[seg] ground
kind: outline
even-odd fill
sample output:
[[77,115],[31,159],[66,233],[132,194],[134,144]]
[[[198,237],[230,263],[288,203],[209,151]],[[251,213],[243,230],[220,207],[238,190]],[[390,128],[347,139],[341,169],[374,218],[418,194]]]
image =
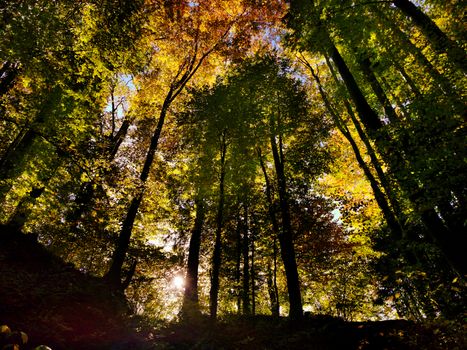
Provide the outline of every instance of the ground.
[[[12,332],[22,331],[28,335],[28,343],[20,346],[20,350],[33,349],[42,343],[55,350],[75,350],[110,349],[114,350],[137,349],[143,350],[158,349],[365,349],[467,349],[467,341],[462,332],[462,326],[452,327],[453,323],[441,325],[437,323],[419,324],[403,320],[376,322],[349,322],[325,316],[309,316],[299,323],[291,323],[286,318],[276,319],[267,316],[245,317],[229,317],[214,324],[208,318],[199,320],[195,323],[175,323],[155,330],[149,323],[136,322],[130,311],[123,295],[112,291],[102,279],[86,275],[51,254],[30,235],[21,235],[5,228],[0,228],[0,325],[7,325]],[[0,337],[0,348],[14,341],[15,337],[4,332]]]

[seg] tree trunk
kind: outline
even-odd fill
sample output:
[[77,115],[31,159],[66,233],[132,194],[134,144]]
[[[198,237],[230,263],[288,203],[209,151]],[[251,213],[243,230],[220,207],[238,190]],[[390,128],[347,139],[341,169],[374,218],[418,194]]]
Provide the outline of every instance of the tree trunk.
[[288,290],[290,311],[289,316],[291,320],[299,320],[303,317],[303,313],[299,279],[293,243],[293,236],[290,215],[288,200],[287,189],[282,153],[282,145],[280,144],[278,149],[275,135],[271,134],[270,139],[274,162],[278,184],[279,194],[279,200],[282,219],[282,232],[279,236],[279,240],[281,249],[281,254],[284,265],[286,276]]
[[104,278],[108,280],[111,286],[118,289],[122,289],[121,280],[122,268],[129,245],[134,222],[136,218],[138,210],[143,198],[146,183],[149,176],[149,172],[153,162],[159,139],[172,98],[173,88],[171,87],[166,97],[160,113],[157,125],[152,136],[149,149],[145,159],[144,165],[140,177],[141,188],[132,200],[130,206],[124,219],[115,250],[114,251],[110,268]]
[[369,83],[379,102],[382,106],[385,112],[386,116],[391,123],[395,124],[399,122],[399,118],[393,108],[383,89],[377,79],[375,75],[371,66],[371,63],[368,57],[359,60],[360,67],[366,79]]
[[227,146],[226,139],[226,130],[224,130],[221,135],[220,146],[221,161],[220,168],[219,191],[219,198],[218,209],[216,219],[216,223],[215,242],[212,263],[211,288],[210,289],[210,316],[212,320],[217,320],[219,284],[219,280],[221,261],[221,236],[223,225],[224,194],[225,166]]
[[261,152],[261,148],[257,148],[257,152],[260,163],[261,168],[265,179],[266,191],[266,196],[268,204],[268,208],[269,216],[271,221],[273,232],[273,267],[271,275],[271,282],[268,281],[268,288],[271,301],[271,312],[273,317],[278,317],[280,308],[279,301],[278,289],[277,284],[277,244],[276,240],[279,235],[279,226],[277,220],[272,197],[271,185],[269,179],[264,163]]
[[[343,102],[345,107],[360,138],[363,142],[365,146],[367,154],[369,155],[371,163],[377,174],[379,181],[387,196],[395,214],[398,218],[399,223],[404,221],[402,209],[401,208],[397,197],[394,192],[394,185],[391,185],[390,182],[382,168],[380,161],[377,156],[375,150],[357,118],[347,98],[343,98]],[[340,82],[328,57],[326,56],[327,65],[336,84],[340,85]]]
[[242,311],[243,315],[251,315],[250,300],[250,291],[249,287],[250,283],[250,276],[249,253],[249,246],[250,248],[249,239],[248,211],[247,203],[244,203],[244,207],[243,232],[242,253],[243,259],[243,278],[242,299],[242,303],[243,309]]
[[240,217],[240,213],[238,213],[238,216],[236,230],[236,254],[235,277],[236,285],[237,307],[237,312],[240,316],[241,312],[241,294],[240,290],[241,268],[242,245],[241,232],[241,227],[242,225]]
[[251,230],[252,233],[251,238],[251,273],[250,271],[251,279],[251,314],[254,316],[256,313],[256,284],[255,263],[255,237],[254,232],[255,231]]
[[[465,108],[462,97],[455,91],[452,83],[436,69],[419,48],[414,45],[403,31],[396,25],[392,19],[388,18],[384,12],[378,10],[378,14],[387,22],[385,24],[391,29],[393,37],[397,40],[401,47],[401,54],[407,57],[407,53],[411,54],[424,71],[430,76],[443,94],[451,101],[454,110],[458,115],[463,115]],[[421,95],[421,93],[402,65],[399,64],[397,57],[392,57],[393,64],[399,71],[416,95]]]
[[[86,211],[89,210],[89,207],[94,197],[95,193],[95,189],[96,183],[92,181],[89,181],[82,184],[76,196],[74,208],[67,216],[67,221],[74,221],[79,220]],[[131,123],[129,118],[125,118],[116,134],[112,138],[106,150],[105,159],[106,161],[111,162],[115,157],[121,144],[125,138]],[[104,176],[108,174],[110,170],[106,170]]]
[[[432,237],[446,258],[459,273],[464,274],[467,272],[465,259],[461,249],[463,240],[458,234],[449,231],[433,208],[424,208],[419,202],[418,198],[421,197],[424,191],[417,183],[415,179],[407,176],[400,178],[401,170],[407,171],[411,164],[406,164],[401,153],[401,150],[395,149],[390,150],[391,142],[386,132],[381,132],[382,125],[378,118],[376,113],[370,107],[347,66],[329,37],[329,51],[330,55],[337,67],[341,76],[345,83],[359,114],[361,120],[367,130],[369,135],[375,142],[376,146],[391,170],[398,179],[400,185],[407,194],[409,199],[420,214],[422,221],[426,227],[428,232]],[[369,116],[363,114],[369,112]]]
[[377,181],[370,169],[363,159],[359,149],[344,121],[340,117],[330,103],[318,77],[311,66],[308,66],[317,84],[319,92],[326,107],[333,119],[337,127],[350,143],[355,155],[357,161],[364,172],[365,175],[370,183],[372,189],[376,200],[383,214],[388,225],[396,238],[401,240],[402,236],[402,228],[390,207],[388,202]]
[[374,132],[380,129],[383,125],[378,116],[368,103],[347,65],[332,41],[330,37],[329,38],[328,53],[335,64],[354,103],[358,113],[363,123],[367,128],[369,132]]
[[447,36],[424,12],[409,0],[394,0],[393,4],[397,7],[408,17],[409,17],[431,43],[435,51],[439,54],[446,54],[449,60],[455,64],[460,69],[465,72],[467,70],[466,55],[464,50]]
[[185,281],[185,286],[182,310],[182,318],[188,320],[195,318],[200,315],[198,300],[198,272],[202,230],[205,216],[204,201],[199,193],[195,201],[196,209],[196,214],[194,226],[192,230],[189,246],[187,269]]

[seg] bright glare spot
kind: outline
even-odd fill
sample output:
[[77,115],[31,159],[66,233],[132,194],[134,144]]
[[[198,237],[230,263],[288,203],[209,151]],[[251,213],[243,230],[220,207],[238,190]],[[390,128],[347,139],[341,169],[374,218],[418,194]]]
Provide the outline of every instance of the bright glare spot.
[[184,284],[185,282],[183,277],[178,275],[173,278],[172,283],[173,287],[180,290],[184,288]]

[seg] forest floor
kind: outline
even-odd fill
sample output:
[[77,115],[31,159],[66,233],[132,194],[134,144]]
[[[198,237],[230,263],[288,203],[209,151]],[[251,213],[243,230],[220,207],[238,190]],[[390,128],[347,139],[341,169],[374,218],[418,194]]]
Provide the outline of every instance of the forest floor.
[[[8,325],[12,332],[21,331],[27,333],[29,340],[27,344],[20,346],[21,350],[31,349],[40,344],[44,344],[55,350],[65,349],[74,350],[110,349],[114,350],[141,349],[307,349],[466,349],[465,324],[453,327],[453,323],[443,323],[419,324],[403,320],[372,322],[347,322],[327,316],[307,317],[297,325],[284,319],[275,319],[266,316],[246,317],[232,317],[214,324],[205,319],[193,324],[176,323],[155,330],[132,317],[123,295],[112,293],[101,279],[85,275],[51,254],[30,236],[19,235],[0,227],[0,325]],[[2,333],[0,337],[0,347],[13,341],[16,336]]]

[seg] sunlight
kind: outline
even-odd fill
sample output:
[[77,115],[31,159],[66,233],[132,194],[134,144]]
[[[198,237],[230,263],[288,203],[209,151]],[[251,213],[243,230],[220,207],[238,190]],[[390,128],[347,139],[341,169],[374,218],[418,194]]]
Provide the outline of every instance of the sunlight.
[[172,285],[175,289],[182,290],[184,287],[185,282],[183,277],[179,275],[178,275],[174,277],[172,281]]

